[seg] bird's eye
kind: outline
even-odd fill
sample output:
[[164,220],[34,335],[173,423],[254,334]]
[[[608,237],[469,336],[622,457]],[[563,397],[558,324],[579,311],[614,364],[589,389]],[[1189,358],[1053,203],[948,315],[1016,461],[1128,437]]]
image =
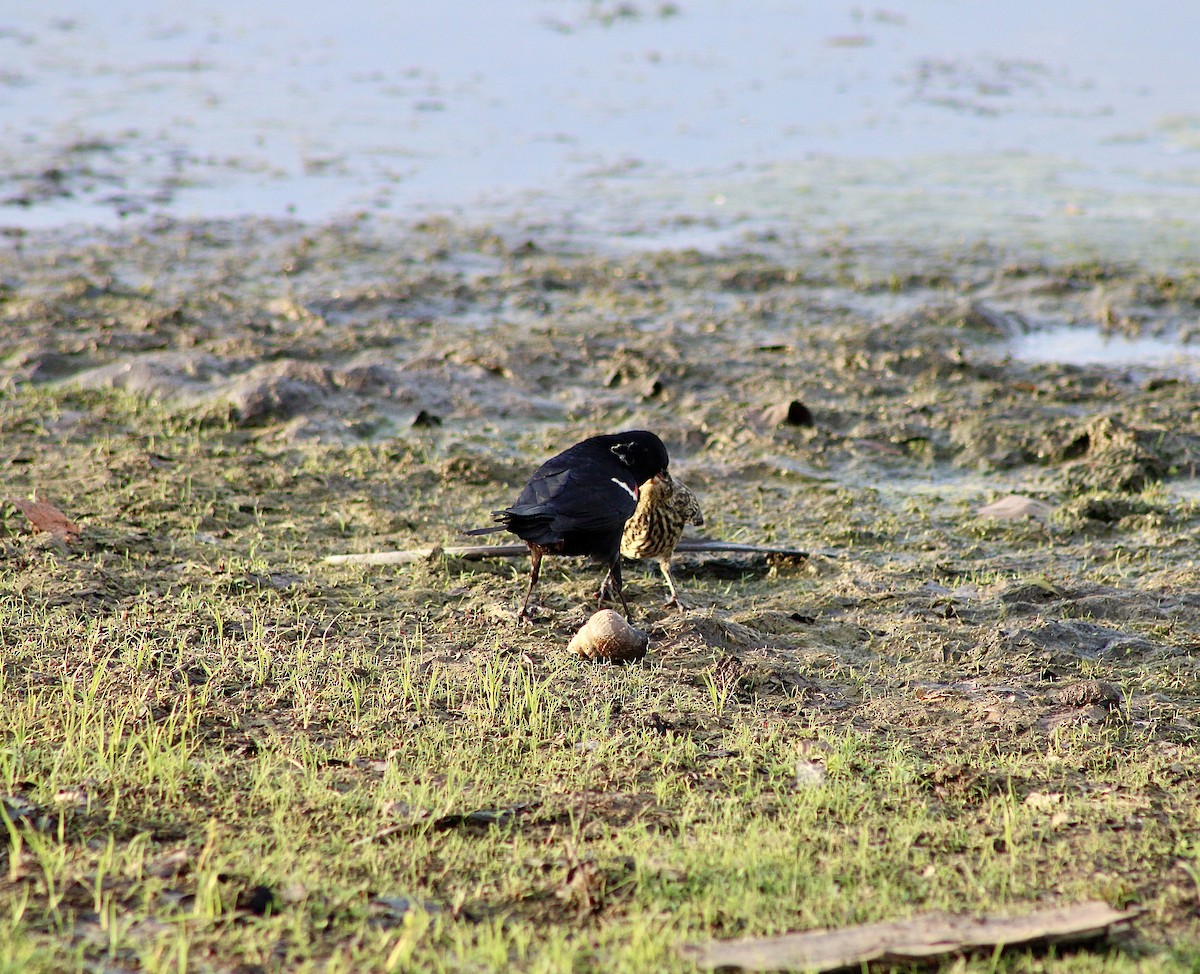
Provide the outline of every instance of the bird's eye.
[[612,453],[616,456],[621,463],[631,467],[633,464],[633,455],[638,445],[632,442],[613,445],[610,449]]

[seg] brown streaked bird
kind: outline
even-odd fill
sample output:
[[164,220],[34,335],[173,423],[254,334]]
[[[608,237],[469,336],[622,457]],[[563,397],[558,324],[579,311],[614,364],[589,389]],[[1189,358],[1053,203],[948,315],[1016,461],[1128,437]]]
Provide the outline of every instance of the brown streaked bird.
[[633,559],[654,559],[660,567],[670,594],[668,605],[680,606],[671,568],[671,559],[686,524],[701,526],[705,523],[697,497],[681,482],[664,471],[642,485],[636,510],[626,523],[623,531],[620,551],[623,556]]

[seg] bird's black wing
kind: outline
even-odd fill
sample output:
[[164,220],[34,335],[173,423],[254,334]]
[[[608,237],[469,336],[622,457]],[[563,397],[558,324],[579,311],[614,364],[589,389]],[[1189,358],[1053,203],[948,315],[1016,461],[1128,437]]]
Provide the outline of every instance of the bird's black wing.
[[514,527],[523,524],[532,526],[536,522],[548,532],[546,538],[560,538],[564,533],[573,531],[596,532],[620,530],[637,507],[637,486],[629,482],[629,474],[609,464],[541,469],[524,489],[514,505],[502,513]]

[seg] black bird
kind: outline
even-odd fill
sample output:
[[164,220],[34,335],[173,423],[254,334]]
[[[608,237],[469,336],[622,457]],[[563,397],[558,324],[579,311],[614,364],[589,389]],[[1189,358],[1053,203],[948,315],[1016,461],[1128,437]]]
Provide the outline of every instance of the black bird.
[[545,462],[535,472],[512,506],[492,513],[499,526],[468,531],[472,536],[506,529],[524,540],[532,553],[529,588],[518,618],[529,619],[529,607],[538,578],[542,559],[546,554],[586,555],[609,566],[600,595],[610,583],[629,618],[630,612],[622,591],[620,549],[624,524],[636,510],[641,485],[668,468],[669,459],[665,446],[656,435],[643,429],[588,438]]

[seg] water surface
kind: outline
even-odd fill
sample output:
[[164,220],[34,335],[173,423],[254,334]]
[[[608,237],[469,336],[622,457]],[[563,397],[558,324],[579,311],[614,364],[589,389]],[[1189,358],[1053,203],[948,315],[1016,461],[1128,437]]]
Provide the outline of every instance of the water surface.
[[936,0],[904,0],[884,6],[787,0],[748,5],[725,0],[607,3],[578,0],[456,0],[435,5],[362,0],[336,5],[301,0],[284,9],[266,0],[177,2],[60,0],[53,8],[12,8],[0,19],[0,224],[28,227],[156,214],[186,217],[257,215],[328,219],[358,212],[407,216],[428,212],[539,223],[569,231],[718,248],[766,226],[798,233],[848,232],[929,241],[975,240],[1183,262],[1200,248],[1200,71],[1194,56],[1200,5],[1184,1],[970,5]]

